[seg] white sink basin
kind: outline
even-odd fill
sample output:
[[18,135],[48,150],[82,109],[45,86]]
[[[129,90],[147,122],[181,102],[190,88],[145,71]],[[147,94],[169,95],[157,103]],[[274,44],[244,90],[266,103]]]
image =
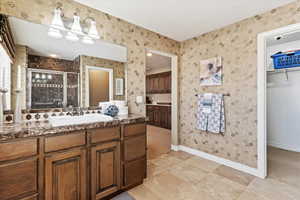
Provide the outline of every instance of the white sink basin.
[[85,114],[87,115],[73,116],[59,116],[49,117],[49,121],[53,127],[63,126],[74,125],[86,124],[90,123],[105,122],[111,121],[114,119],[111,117],[106,115],[100,114]]

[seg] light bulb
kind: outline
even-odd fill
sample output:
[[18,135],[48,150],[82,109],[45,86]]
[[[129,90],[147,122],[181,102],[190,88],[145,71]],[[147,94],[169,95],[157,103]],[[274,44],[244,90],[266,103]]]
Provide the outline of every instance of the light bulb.
[[83,35],[82,29],[80,23],[80,18],[79,16],[75,14],[73,18],[73,23],[71,27],[71,31],[76,34],[81,35]]
[[53,19],[51,25],[51,27],[58,29],[65,30],[65,27],[61,17],[61,10],[62,9],[58,8],[54,10],[54,14]]
[[99,39],[100,38],[96,27],[96,23],[93,19],[90,24],[90,27],[88,33],[89,36],[94,39]]

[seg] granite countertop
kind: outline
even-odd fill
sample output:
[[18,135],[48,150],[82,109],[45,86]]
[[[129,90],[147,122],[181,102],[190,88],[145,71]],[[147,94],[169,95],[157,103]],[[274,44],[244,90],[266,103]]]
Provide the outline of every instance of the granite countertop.
[[112,121],[107,122],[103,122],[93,123],[87,124],[73,125],[54,127],[47,121],[37,121],[27,122],[16,124],[6,124],[0,125],[0,142],[3,142],[11,140],[20,138],[33,137],[54,135],[64,133],[75,131],[90,129],[97,128],[102,128],[121,125],[122,124],[128,124],[133,123],[144,122],[147,120],[145,116],[133,114],[127,115],[114,117]]

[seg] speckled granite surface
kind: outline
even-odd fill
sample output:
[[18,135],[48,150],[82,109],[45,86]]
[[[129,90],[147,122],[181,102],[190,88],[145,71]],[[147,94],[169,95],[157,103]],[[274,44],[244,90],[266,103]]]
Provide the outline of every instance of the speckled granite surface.
[[26,122],[18,124],[6,124],[0,125],[0,142],[3,142],[19,138],[34,137],[49,135],[54,135],[63,133],[67,134],[73,131],[75,131],[96,128],[102,128],[116,126],[123,124],[128,124],[132,123],[145,122],[146,120],[145,116],[133,114],[129,114],[128,116],[121,116],[115,117],[113,121],[106,122],[102,122],[86,124],[75,125],[67,126],[54,127],[47,121]]

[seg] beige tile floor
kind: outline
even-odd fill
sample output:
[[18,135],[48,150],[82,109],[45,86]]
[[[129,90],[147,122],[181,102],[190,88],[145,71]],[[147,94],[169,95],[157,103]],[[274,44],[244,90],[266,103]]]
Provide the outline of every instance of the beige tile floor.
[[138,200],[300,200],[300,153],[294,153],[273,148],[269,148],[268,156],[269,160],[269,175],[267,179],[260,179],[225,166],[197,157],[191,155],[184,152],[176,152],[172,151],[168,154],[164,154],[148,161],[148,177],[143,184],[129,191],[130,194]]
[[169,153],[171,149],[171,130],[158,127],[150,125],[147,125],[147,139],[148,155],[147,155],[149,159],[153,159],[158,157],[163,154]]

